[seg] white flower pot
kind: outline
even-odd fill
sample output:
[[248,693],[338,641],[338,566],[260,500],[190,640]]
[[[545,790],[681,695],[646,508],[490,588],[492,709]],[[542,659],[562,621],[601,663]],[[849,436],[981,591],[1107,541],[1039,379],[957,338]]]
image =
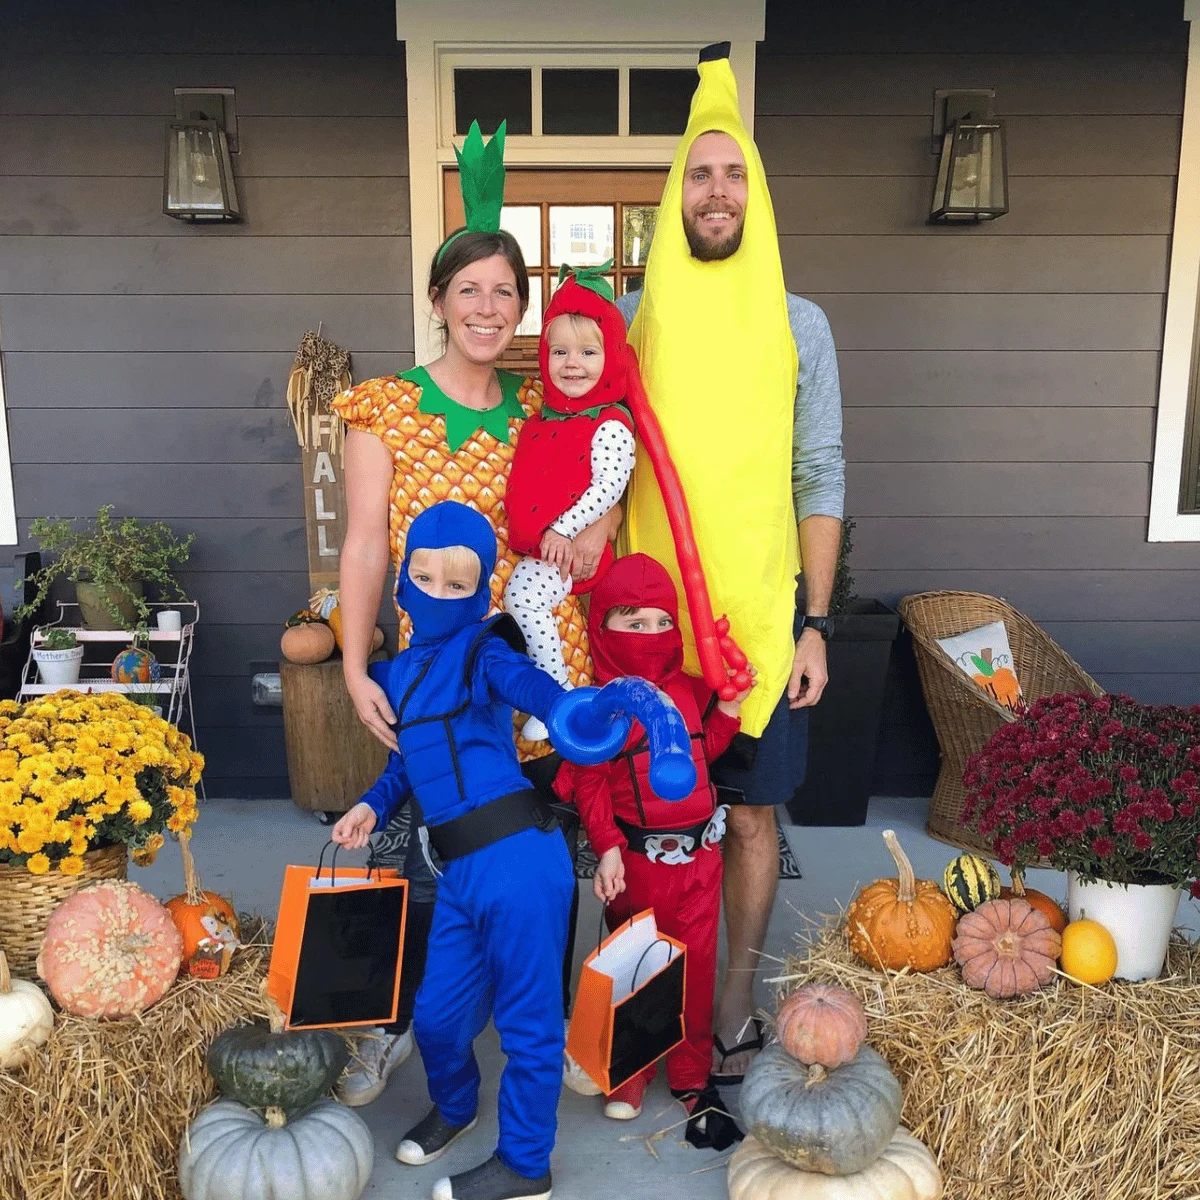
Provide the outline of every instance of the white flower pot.
[[1095,921],[1107,929],[1115,941],[1118,957],[1116,978],[1137,981],[1158,978],[1163,968],[1169,939],[1182,894],[1181,890],[1169,885],[1126,885],[1103,882],[1084,883],[1072,872],[1068,872],[1068,908],[1071,922],[1083,918]]
[[84,645],[78,645],[73,648],[65,650],[51,650],[39,648],[33,650],[33,657],[37,665],[42,682],[51,685],[67,686],[78,682],[84,653]]

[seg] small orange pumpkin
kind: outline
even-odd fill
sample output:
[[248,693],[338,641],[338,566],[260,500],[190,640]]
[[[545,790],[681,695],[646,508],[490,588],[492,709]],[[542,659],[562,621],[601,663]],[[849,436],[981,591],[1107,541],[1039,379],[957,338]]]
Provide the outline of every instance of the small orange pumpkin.
[[234,951],[239,945],[240,928],[234,909],[228,900],[218,894],[201,890],[193,857],[190,851],[190,835],[185,831],[179,835],[185,882],[185,892],[167,901],[166,908],[182,938],[183,954],[180,972],[202,978],[215,978],[227,972]]
[[794,1058],[807,1065],[818,1064],[830,1071],[853,1061],[865,1039],[867,1031],[866,1017],[859,998],[845,989],[823,984],[810,984],[797,989],[781,1003],[775,1022],[776,1035],[783,1048]]
[[1047,917],[1053,930],[1061,935],[1067,924],[1067,915],[1058,902],[1048,895],[1034,889],[1025,888],[1022,875],[1018,869],[1013,869],[1012,874],[1012,886],[1001,888],[1000,898],[1004,899],[1023,899]]
[[312,621],[286,627],[281,639],[280,648],[285,659],[296,664],[310,665],[322,662],[329,658],[335,648],[335,638],[329,626],[322,621]]
[[861,960],[878,969],[899,970],[906,967],[919,972],[932,971],[948,963],[958,915],[938,884],[929,880],[917,880],[910,862],[892,830],[884,830],[882,836],[898,868],[898,878],[876,880],[859,891],[847,910],[847,927],[851,949]]

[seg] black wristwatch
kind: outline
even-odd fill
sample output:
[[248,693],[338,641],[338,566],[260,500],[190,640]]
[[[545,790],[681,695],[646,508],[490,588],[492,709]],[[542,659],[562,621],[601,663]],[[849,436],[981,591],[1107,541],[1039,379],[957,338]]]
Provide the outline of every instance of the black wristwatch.
[[806,615],[801,620],[801,633],[805,629],[812,628],[819,632],[823,640],[827,642],[833,635],[835,623],[833,617]]

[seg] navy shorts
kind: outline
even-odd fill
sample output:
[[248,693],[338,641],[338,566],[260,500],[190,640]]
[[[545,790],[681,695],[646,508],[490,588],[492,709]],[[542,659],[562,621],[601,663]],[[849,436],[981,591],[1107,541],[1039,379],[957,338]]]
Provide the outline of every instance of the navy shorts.
[[803,783],[806,771],[808,746],[808,709],[790,710],[785,690],[760,738],[754,739],[739,733],[728,750],[712,764],[710,773],[722,803],[758,806],[785,804],[791,800],[797,788]]

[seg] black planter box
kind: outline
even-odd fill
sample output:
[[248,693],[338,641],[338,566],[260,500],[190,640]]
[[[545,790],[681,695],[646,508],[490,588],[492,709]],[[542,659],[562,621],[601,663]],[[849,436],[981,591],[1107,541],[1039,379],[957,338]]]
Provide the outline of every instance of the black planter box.
[[807,775],[787,807],[795,824],[810,826],[852,826],[865,824],[885,690],[892,647],[900,628],[899,615],[876,600],[853,600],[849,612],[835,618],[835,632],[827,647],[829,682],[819,703],[810,710]]

